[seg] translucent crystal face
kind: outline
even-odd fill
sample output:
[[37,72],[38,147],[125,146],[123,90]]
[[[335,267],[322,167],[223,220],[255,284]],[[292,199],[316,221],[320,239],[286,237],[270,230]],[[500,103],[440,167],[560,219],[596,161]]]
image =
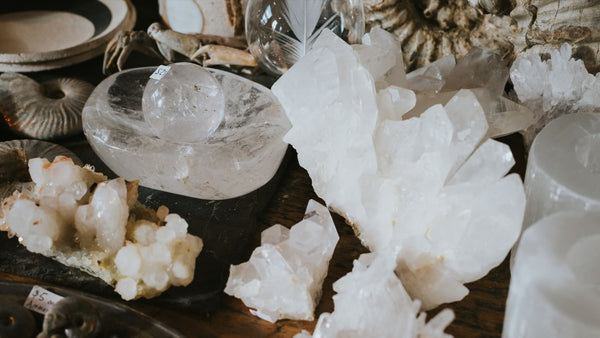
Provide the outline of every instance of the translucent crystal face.
[[225,102],[223,92],[218,82],[212,74],[200,66],[189,63],[173,64],[160,80],[150,79],[145,87],[142,100],[142,109],[145,120],[156,136],[165,140],[182,143],[194,143],[205,139],[215,131],[223,119]]
[[325,29],[329,29],[349,43],[359,43],[364,32],[365,21],[362,0],[249,0],[246,13],[246,36],[250,51],[264,70],[277,75],[282,74],[309,50],[321,32]]

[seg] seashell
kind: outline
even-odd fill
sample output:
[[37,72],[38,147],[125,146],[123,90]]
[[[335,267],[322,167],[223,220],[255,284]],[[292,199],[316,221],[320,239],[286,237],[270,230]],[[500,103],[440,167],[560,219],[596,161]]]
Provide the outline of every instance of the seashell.
[[50,139],[68,136],[82,132],[81,119],[81,112],[84,104],[94,88],[94,86],[84,81],[70,78],[63,78],[53,79],[40,84],[34,80],[24,75],[16,73],[5,73],[0,75],[0,111],[11,129],[18,133],[28,137],[42,139]]
[[[408,71],[421,67],[446,55],[453,54],[459,58],[463,56],[473,47],[479,47],[498,51],[509,64],[514,58],[514,48],[508,37],[515,34],[516,28],[510,17],[484,13],[482,5],[498,12],[507,12],[511,7],[505,3],[511,0],[478,0],[478,6],[474,6],[467,0],[448,1],[440,0],[364,0],[367,31],[376,26],[380,27],[395,34],[401,43],[406,67]],[[499,6],[509,6],[505,8]]]
[[574,58],[582,60],[591,74],[600,71],[600,1],[594,0],[573,0],[569,1],[549,0],[517,0],[517,6],[510,14],[519,24],[523,29],[522,34],[512,38],[517,50],[533,50],[542,54],[549,54],[550,50],[557,49],[565,42],[571,44]]
[[31,185],[31,180],[28,169],[28,163],[29,159],[40,157],[45,158],[51,161],[57,156],[66,156],[71,158],[75,164],[81,165],[81,161],[74,153],[63,147],[52,143],[39,140],[27,140],[16,140],[0,142],[0,199],[8,197],[16,190],[20,190],[27,188]]
[[159,12],[165,24],[172,30],[183,33],[198,33],[228,37],[241,36],[244,34],[244,16],[247,0],[169,0],[158,0],[159,6]]

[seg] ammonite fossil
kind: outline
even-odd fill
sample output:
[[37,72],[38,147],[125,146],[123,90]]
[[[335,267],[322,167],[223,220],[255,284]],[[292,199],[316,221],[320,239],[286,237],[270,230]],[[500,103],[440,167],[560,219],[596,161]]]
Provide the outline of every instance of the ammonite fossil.
[[47,81],[41,84],[26,76],[18,73],[2,73],[0,77],[0,112],[10,128],[17,133],[28,137],[40,139],[51,139],[69,136],[82,132],[81,119],[81,111],[88,97],[94,88],[91,84],[77,79],[65,78],[60,78]]

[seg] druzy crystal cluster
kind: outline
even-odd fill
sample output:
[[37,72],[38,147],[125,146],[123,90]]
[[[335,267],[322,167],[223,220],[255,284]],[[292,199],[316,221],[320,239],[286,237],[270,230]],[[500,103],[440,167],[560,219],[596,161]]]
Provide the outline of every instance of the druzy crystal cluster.
[[[382,30],[369,33],[362,45],[353,47],[326,31],[321,36],[311,51],[278,80],[273,89],[294,127],[283,138],[297,149],[299,162],[310,174],[316,193],[325,200],[328,206],[345,217],[365,244],[375,253],[393,257],[395,270],[410,296],[421,301],[424,309],[462,299],[469,291],[463,284],[479,279],[502,261],[519,236],[524,213],[525,199],[522,182],[516,174],[505,176],[515,162],[508,146],[487,138],[489,117],[511,111],[495,93],[505,85],[488,80],[492,78],[505,79],[508,73],[485,72],[479,75],[470,71],[465,64],[439,64],[419,75],[405,76],[398,43]],[[428,71],[439,75],[433,85],[422,85],[430,77]],[[492,59],[479,52],[481,70]],[[410,81],[422,80],[420,89],[410,89]]]
[[535,118],[536,122],[524,132],[525,144],[530,145],[537,134],[548,122],[562,114],[578,112],[588,112],[597,111],[597,107],[600,107],[600,73],[595,75],[588,73],[582,60],[575,60],[572,56],[572,47],[568,44],[563,44],[560,49],[551,50],[549,59],[544,60],[536,53],[532,51],[521,55],[513,64],[510,71],[510,76],[516,93],[520,101],[536,113]]
[[30,190],[16,191],[13,195],[3,200],[0,212],[0,229],[18,237],[20,242],[30,251],[48,256],[63,264],[81,269],[116,287],[116,291],[126,300],[142,297],[150,298],[158,295],[172,285],[188,285],[193,279],[196,259],[203,246],[202,239],[187,233],[187,222],[176,214],[169,214],[165,206],[156,212],[141,205],[137,200],[137,183],[127,183],[121,178],[111,180],[87,167],[76,166],[68,157],[57,157],[53,162],[40,158],[30,159],[29,164],[29,173],[36,186]]
[[312,200],[308,203],[304,219],[289,229],[281,225],[275,225],[263,231],[261,238],[261,246],[255,249],[249,261],[236,266],[231,266],[229,279],[225,289],[226,293],[241,299],[248,307],[253,308],[252,313],[266,320],[273,322],[285,318],[292,319],[313,320],[315,307],[320,299],[322,284],[327,274],[329,262],[339,238],[328,208]]

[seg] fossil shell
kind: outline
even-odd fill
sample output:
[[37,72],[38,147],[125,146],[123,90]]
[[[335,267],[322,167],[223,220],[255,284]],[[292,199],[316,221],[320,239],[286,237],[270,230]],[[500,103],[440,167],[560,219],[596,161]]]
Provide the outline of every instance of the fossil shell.
[[542,54],[547,53],[552,49],[558,49],[564,42],[572,44],[574,58],[582,59],[590,73],[600,72],[600,1],[594,0],[573,0],[569,1],[551,0],[518,0],[516,8],[511,12],[511,16],[523,27],[523,34],[514,38],[513,42],[518,50],[530,49]]
[[32,138],[45,139],[51,139],[73,135],[81,132],[81,112],[84,104],[94,88],[91,84],[80,80],[68,78],[60,78],[47,81],[41,84],[24,75],[16,73],[5,73],[0,76],[0,111],[11,129],[18,133]]
[[51,161],[57,156],[66,156],[71,158],[75,164],[81,165],[81,161],[74,153],[63,147],[52,143],[39,140],[27,140],[16,140],[0,142],[0,199],[10,196],[15,190],[20,190],[29,186],[31,180],[28,169],[28,160],[37,157],[45,158]]
[[[397,35],[402,44],[404,55],[404,61],[408,71],[421,67],[446,55],[453,54],[457,57],[462,57],[473,47],[480,47],[498,51],[508,63],[514,59],[514,49],[512,43],[508,39],[508,35],[513,35],[516,29],[510,17],[484,13],[480,6],[484,5],[490,7],[504,5],[505,0],[489,1],[479,6],[474,6],[467,0],[448,1],[437,0],[364,0],[367,31],[373,27],[378,26]],[[509,9],[501,9],[497,11],[506,11]]]

